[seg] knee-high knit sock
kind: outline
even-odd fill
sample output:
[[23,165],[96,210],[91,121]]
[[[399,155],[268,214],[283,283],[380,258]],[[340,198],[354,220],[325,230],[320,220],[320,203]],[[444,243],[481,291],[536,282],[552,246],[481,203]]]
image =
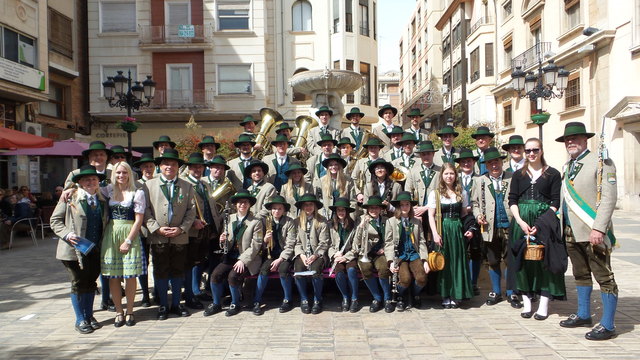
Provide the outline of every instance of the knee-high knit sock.
[[110,299],[110,295],[109,278],[100,275],[101,290],[101,294],[102,302],[107,304]]
[[170,280],[172,292],[172,307],[176,307],[180,304],[180,300],[181,300],[180,296],[184,282],[184,278],[171,278]]
[[[202,264],[198,264],[200,265],[195,265],[192,269],[192,278],[191,287],[193,295],[197,296],[201,294],[200,285],[200,283],[202,279]],[[189,285],[188,283],[187,286]]]
[[324,280],[322,276],[318,276],[320,277],[312,277],[312,284],[314,291],[314,301],[318,302],[322,302],[322,298],[323,282]]
[[614,318],[617,306],[618,296],[612,293],[601,293],[601,297],[603,304],[603,312],[600,324],[608,330],[614,330],[615,327],[614,322]]
[[230,286],[231,299],[231,303],[236,305],[237,307],[240,303],[241,295],[241,291],[239,286]]
[[81,321],[85,320],[83,308],[81,302],[81,294],[71,293],[70,296],[72,305],[76,318],[76,319],[75,325],[78,325]]
[[538,308],[536,312],[539,315],[543,316],[547,316],[548,315],[548,311],[549,297],[545,296],[541,296],[539,302]]
[[148,275],[140,275],[138,278],[138,279],[140,286],[142,292],[143,298],[149,298],[149,292],[148,279]]
[[382,296],[378,282],[376,278],[372,278],[364,280],[365,284],[371,293],[374,299],[374,300],[381,301],[383,300]]
[[221,305],[222,298],[224,290],[224,287],[223,283],[215,283],[211,282],[212,295],[213,299],[213,303],[217,305]]
[[168,307],[168,297],[169,279],[155,279],[155,287],[157,290],[157,296],[161,306]]
[[344,272],[337,272],[335,278],[336,284],[344,300],[348,299],[349,295],[349,291],[348,287],[347,276]]
[[292,281],[291,277],[287,276],[288,277],[280,277],[281,287],[282,285],[284,296],[284,300],[291,301],[292,295]]
[[352,267],[347,269],[347,274],[351,290],[351,300],[357,300],[358,298],[358,280],[357,271],[355,267]]
[[522,297],[523,308],[522,309],[522,313],[526,313],[531,311],[531,300],[528,296],[523,294]]
[[385,301],[390,300],[391,300],[391,286],[390,282],[388,278],[387,279],[379,278],[379,282],[383,291]]
[[260,303],[264,292],[267,286],[269,280],[268,275],[264,275],[260,274],[258,277],[257,282],[256,289],[254,297],[254,302]]
[[414,280],[412,284],[412,292],[414,297],[416,297],[420,296],[420,294],[423,288],[422,286],[418,285],[416,281]]
[[476,286],[478,282],[478,279],[481,266],[481,261],[479,260],[469,260],[470,271],[471,281],[473,286]]
[[591,286],[576,286],[577,294],[578,309],[577,313],[578,317],[582,319],[586,319],[591,317],[590,304],[590,299],[593,287]]
[[499,269],[496,269],[490,268],[488,272],[489,272],[489,276],[491,281],[492,287],[492,292],[493,292],[498,295],[501,295],[501,273]]
[[307,288],[307,279],[304,277],[296,277],[295,280],[296,285],[301,299],[301,301],[308,301]]

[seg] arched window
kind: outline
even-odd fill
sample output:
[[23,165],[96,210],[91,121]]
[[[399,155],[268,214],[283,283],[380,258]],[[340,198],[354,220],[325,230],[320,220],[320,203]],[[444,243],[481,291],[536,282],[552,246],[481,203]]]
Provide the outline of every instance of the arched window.
[[[295,102],[300,102],[309,101],[311,100],[311,96],[303,93],[298,92],[297,93],[295,88],[293,88],[293,97],[292,101]],[[308,69],[304,68],[298,68],[294,73],[294,75],[303,72],[308,71]]]
[[292,6],[292,31],[312,31],[312,7],[309,1],[305,0],[297,0]]

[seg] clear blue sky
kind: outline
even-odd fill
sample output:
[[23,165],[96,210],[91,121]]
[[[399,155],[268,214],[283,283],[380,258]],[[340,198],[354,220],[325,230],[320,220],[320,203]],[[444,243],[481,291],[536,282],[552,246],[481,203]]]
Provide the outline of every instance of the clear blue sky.
[[390,70],[399,70],[399,42],[401,35],[409,21],[412,12],[416,5],[416,0],[378,0],[378,23],[378,63],[379,73],[383,73]]

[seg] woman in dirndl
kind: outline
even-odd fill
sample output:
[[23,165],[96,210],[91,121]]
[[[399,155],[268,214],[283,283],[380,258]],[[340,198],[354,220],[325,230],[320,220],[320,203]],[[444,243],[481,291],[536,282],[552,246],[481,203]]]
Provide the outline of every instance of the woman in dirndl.
[[111,183],[102,189],[103,194],[109,198],[109,207],[110,219],[105,230],[101,252],[101,270],[102,276],[109,278],[110,289],[119,289],[121,280],[124,279],[127,311],[125,316],[122,303],[122,295],[120,291],[111,291],[116,310],[115,327],[120,327],[124,325],[131,326],[135,325],[135,320],[133,314],[133,307],[136,290],[136,277],[146,274],[144,251],[139,234],[145,211],[145,197],[142,189],[136,189],[131,168],[126,162],[118,162],[114,167],[111,177]]
[[[527,236],[534,237],[538,229],[534,226],[536,219],[549,209],[556,212],[560,205],[561,176],[559,171],[547,165],[545,160],[541,140],[532,137],[525,142],[525,154],[526,162],[523,168],[515,172],[512,178],[508,200],[513,216],[511,228],[511,244],[515,243]],[[523,301],[522,318],[529,318],[533,317],[537,320],[545,320],[548,316],[548,305],[551,298],[561,300],[565,299],[565,291],[564,274],[553,274],[543,266],[543,260],[523,260],[521,269],[516,273],[516,285],[518,290],[522,295]],[[540,296],[537,312],[533,315],[531,299],[536,296]]]
[[[474,234],[468,230],[464,231],[461,219],[468,214],[468,196],[462,191],[455,166],[451,163],[443,163],[440,175],[439,184],[436,190],[429,193],[428,202],[429,220],[434,242],[441,247],[445,260],[445,267],[438,275],[439,290],[442,297],[442,306],[447,309],[459,307],[462,300],[473,298],[473,293],[467,255],[465,238],[470,239]],[[436,223],[436,213],[438,209],[438,203],[438,199],[441,215],[441,234],[438,234]]]

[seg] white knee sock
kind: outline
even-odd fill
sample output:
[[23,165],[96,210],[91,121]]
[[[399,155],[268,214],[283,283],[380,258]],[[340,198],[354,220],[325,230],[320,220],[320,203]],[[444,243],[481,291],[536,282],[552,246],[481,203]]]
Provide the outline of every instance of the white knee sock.
[[532,305],[531,304],[531,300],[528,296],[523,294],[522,296],[523,304],[522,312],[525,313],[530,312],[531,310]]
[[541,296],[539,302],[539,306],[537,311],[535,312],[539,315],[542,316],[546,316],[548,315],[548,311],[549,297],[543,296]]

